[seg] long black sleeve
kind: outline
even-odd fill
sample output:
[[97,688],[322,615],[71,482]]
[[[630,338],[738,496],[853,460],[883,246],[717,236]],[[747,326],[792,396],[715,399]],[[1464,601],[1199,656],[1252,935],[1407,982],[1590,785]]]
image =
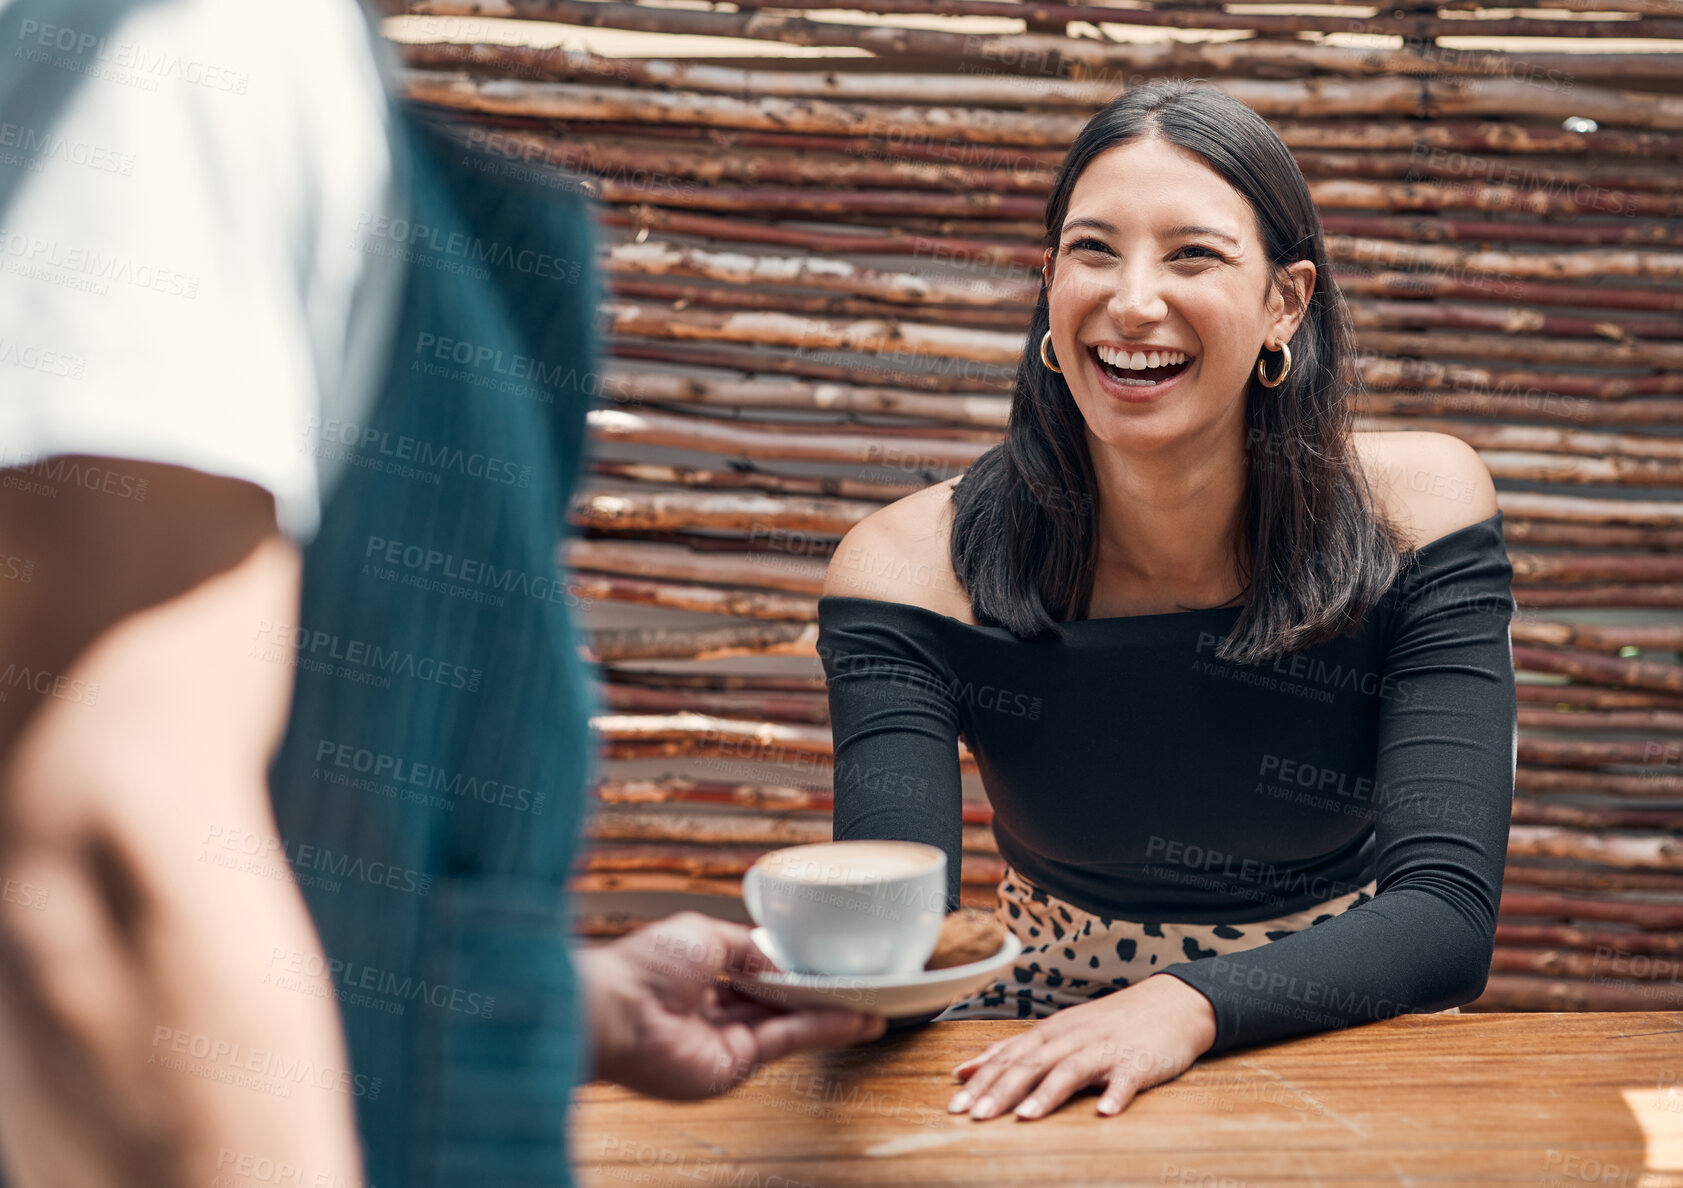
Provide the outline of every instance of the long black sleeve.
[[938,846],[947,854],[947,911],[958,909],[962,853],[962,788],[957,746],[960,724],[953,679],[930,614],[908,615],[903,607],[863,599],[826,597],[819,600],[818,652],[826,674],[834,747],[833,840],[869,839],[918,841]]
[[1381,705],[1374,816],[1377,886],[1374,899],[1294,934],[1242,953],[1202,958],[1164,968],[1205,994],[1215,1008],[1219,1031],[1212,1052],[1411,1013],[1439,1011],[1477,999],[1488,979],[1511,817],[1517,745],[1516,702],[1510,632],[1512,569],[1503,547],[1498,515],[1467,528],[1402,581],[1387,629],[1384,671],[1394,691]]

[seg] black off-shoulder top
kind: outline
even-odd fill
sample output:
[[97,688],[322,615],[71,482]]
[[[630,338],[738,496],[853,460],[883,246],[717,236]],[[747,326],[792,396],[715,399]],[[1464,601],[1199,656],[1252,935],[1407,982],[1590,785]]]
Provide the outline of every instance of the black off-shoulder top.
[[1442,1010],[1477,998],[1488,977],[1511,813],[1518,746],[1511,637],[1511,573],[1498,512],[1416,549],[1386,597],[1355,633],[1252,666],[1223,663],[1213,653],[1242,611],[1238,606],[1068,622],[1066,639],[1028,640],[907,604],[835,594],[818,599],[818,651],[826,673],[835,748],[833,838],[923,840],[948,853],[948,910],[959,906],[961,831],[960,735],[975,756],[992,811],[999,854],[1036,887],[1104,918],[1215,924],[1263,921],[1345,895],[1377,878],[1374,898],[1260,947],[1228,956],[1192,953],[1166,971],[1204,992],[1217,1012],[1215,1051],[1413,1012]]

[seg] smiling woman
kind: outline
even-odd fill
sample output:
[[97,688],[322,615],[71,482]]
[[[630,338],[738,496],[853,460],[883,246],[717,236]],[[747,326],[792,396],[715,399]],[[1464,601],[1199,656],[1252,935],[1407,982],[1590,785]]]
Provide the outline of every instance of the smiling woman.
[[[1128,91],[1094,116],[1071,147],[1047,204],[1044,282],[1023,352],[1006,440],[975,463],[954,492],[953,562],[980,619],[1028,636],[1091,615],[1097,585],[1115,600],[1131,589],[1146,604],[1179,593],[1216,606],[1249,595],[1220,657],[1253,661],[1350,630],[1393,582],[1406,540],[1374,502],[1352,443],[1348,381],[1354,352],[1346,309],[1331,279],[1319,219],[1298,166],[1268,124],[1241,102],[1212,87],[1176,80]],[[1268,466],[1247,465],[1257,443],[1290,445],[1267,451]],[[1181,502],[1170,517],[1161,513],[1170,491]],[[1047,500],[1048,489],[1083,497]]]
[[[1048,204],[1045,280],[1025,344],[1005,439],[959,476],[876,511],[848,532],[832,561],[817,609],[835,745],[834,838],[928,841],[948,852],[948,908],[958,907],[963,836],[958,737],[976,757],[1004,870],[995,916],[1024,946],[1009,972],[940,1018],[1038,1018],[1041,1022],[965,1062],[954,1109],[1040,1116],[1080,1089],[1102,1085],[1105,1114],[1211,1052],[1473,1002],[1488,978],[1512,802],[1516,737],[1511,577],[1492,480],[1474,450],[1446,435],[1351,433],[1351,332],[1302,175],[1265,121],[1218,89],[1177,81],[1127,91],[1094,117],[1071,147]],[[867,582],[852,572],[860,556],[889,560]]]

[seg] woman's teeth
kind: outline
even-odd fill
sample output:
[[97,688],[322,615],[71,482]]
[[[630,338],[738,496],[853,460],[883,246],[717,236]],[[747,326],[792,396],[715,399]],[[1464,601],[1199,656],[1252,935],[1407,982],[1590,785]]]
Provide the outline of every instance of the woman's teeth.
[[1116,382],[1132,386],[1153,386],[1176,374],[1189,363],[1189,357],[1184,352],[1129,352],[1102,345],[1093,348],[1093,352],[1105,372]]
[[1126,352],[1102,345],[1095,348],[1101,360],[1121,369],[1143,370],[1186,361],[1187,356],[1180,352]]

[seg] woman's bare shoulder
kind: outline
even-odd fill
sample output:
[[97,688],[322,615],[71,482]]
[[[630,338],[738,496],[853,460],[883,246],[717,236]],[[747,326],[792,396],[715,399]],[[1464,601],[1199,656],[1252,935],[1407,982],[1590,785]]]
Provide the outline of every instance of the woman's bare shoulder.
[[957,581],[950,559],[951,493],[960,475],[903,497],[872,512],[849,529],[836,548],[824,580],[822,595],[858,597],[918,606],[966,622],[974,622],[969,598]]
[[1419,548],[1455,530],[1490,518],[1497,510],[1495,488],[1488,470],[1473,447],[1453,435],[1426,431],[1397,430],[1354,433],[1353,438],[1359,455],[1365,464],[1370,487],[1383,510],[1404,532],[1413,547]]

